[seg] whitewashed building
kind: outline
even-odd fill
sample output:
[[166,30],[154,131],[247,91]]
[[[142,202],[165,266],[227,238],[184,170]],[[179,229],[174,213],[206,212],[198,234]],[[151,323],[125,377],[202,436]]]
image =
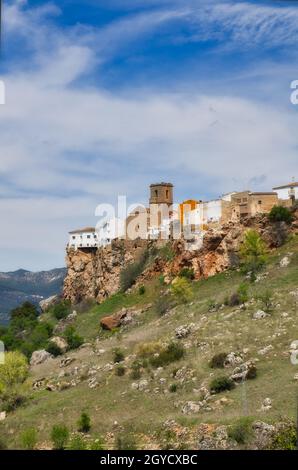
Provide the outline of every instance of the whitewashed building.
[[298,200],[298,182],[297,182],[292,181],[294,182],[292,182],[288,184],[273,188],[273,192],[274,191],[278,194],[278,199],[282,200],[286,200],[293,199]]
[[117,218],[113,218],[104,222],[97,227],[98,235],[98,246],[105,246],[110,245],[113,239],[120,238],[124,238],[125,234],[125,221],[121,219]]
[[97,248],[98,246],[98,235],[94,227],[87,227],[85,228],[76,230],[69,232],[69,248],[72,248],[76,250],[82,248]]

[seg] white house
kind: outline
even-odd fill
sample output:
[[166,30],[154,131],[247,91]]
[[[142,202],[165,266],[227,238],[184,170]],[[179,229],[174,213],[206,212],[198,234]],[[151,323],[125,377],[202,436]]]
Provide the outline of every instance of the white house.
[[222,215],[222,202],[221,198],[216,200],[209,201],[207,202],[203,202],[198,205],[196,209],[190,211],[185,214],[185,225],[193,225],[201,227],[202,225],[207,224],[211,222],[220,222]]
[[98,235],[98,246],[106,246],[110,244],[114,239],[119,238],[123,238],[125,235],[125,221],[121,219],[117,218],[112,218],[111,220],[105,221],[97,227]]
[[70,237],[69,238],[69,247],[74,249],[76,250],[80,248],[94,248],[98,247],[98,235],[94,227],[87,227],[85,228],[76,230],[69,232]]
[[278,199],[285,200],[291,199],[295,199],[298,200],[298,182],[294,182],[285,185],[273,188],[273,189],[278,195]]

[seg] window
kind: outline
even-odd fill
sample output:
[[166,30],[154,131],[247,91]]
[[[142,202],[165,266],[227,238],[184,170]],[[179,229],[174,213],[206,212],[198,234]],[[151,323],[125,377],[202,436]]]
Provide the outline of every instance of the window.
[[90,239],[91,237],[91,235],[87,235],[87,239]]
[[94,236],[95,240],[97,237],[97,235],[95,233]]
[[262,204],[262,200],[259,200],[258,203],[260,206]]
[[76,236],[74,235],[73,234],[72,239],[75,240]]
[[158,190],[155,190],[155,197],[158,197]]
[[169,196],[169,192],[170,191],[166,190],[166,198],[170,197]]

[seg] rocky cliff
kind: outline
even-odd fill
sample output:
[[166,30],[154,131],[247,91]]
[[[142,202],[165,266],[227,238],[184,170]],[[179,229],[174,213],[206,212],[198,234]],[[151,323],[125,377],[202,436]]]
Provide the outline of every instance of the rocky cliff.
[[159,249],[161,243],[142,240],[130,241],[116,240],[109,246],[96,250],[78,250],[68,249],[66,261],[68,270],[64,285],[64,297],[75,303],[87,298],[93,298],[100,302],[118,291],[120,286],[120,274],[122,269],[130,263],[136,260],[147,247],[156,255],[151,257],[151,261],[139,278],[137,283],[139,284],[157,275],[162,274],[169,280],[180,272],[183,267],[192,268],[196,279],[207,278],[238,264],[238,251],[245,231],[249,228],[253,228],[257,230],[266,242],[269,248],[274,248],[280,246],[290,231],[297,231],[297,210],[293,224],[289,226],[284,223],[270,223],[267,216],[260,216],[244,220],[242,223],[229,223],[219,227],[208,230],[205,234],[200,248],[189,250],[190,243],[183,240],[176,240],[169,243],[172,255],[170,260],[162,256]]

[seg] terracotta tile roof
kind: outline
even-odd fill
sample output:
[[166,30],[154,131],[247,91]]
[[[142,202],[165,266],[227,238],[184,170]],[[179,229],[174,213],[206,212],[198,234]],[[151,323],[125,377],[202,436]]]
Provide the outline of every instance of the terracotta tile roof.
[[286,185],[281,186],[273,188],[273,190],[285,189],[294,187],[298,187],[298,182],[292,182]]

